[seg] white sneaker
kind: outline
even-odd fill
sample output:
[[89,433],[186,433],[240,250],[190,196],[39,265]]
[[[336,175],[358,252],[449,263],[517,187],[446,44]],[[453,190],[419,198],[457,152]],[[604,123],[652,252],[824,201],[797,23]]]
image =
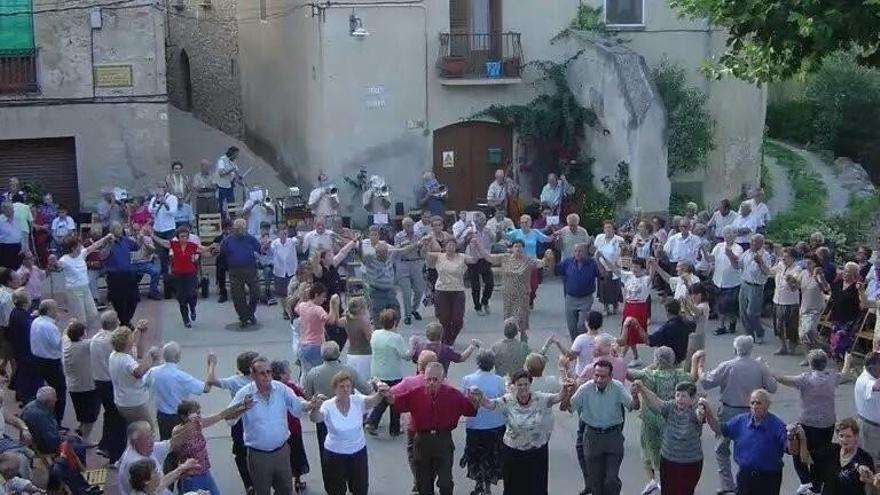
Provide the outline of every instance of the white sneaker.
[[640,495],[648,495],[655,491],[659,490],[660,486],[657,480],[651,479],[645,486]]
[[815,493],[812,490],[812,486],[811,482],[806,484],[800,484],[796,492],[797,495],[811,495]]

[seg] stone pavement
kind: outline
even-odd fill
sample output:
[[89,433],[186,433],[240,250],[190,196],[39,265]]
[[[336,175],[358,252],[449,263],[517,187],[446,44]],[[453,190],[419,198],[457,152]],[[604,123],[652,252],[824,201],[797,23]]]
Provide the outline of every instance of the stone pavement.
[[[153,339],[176,340],[183,346],[182,367],[199,377],[205,373],[205,354],[210,351],[217,354],[219,375],[226,376],[235,372],[234,357],[243,350],[254,350],[272,359],[291,359],[289,325],[280,318],[280,307],[260,307],[258,311],[259,327],[240,331],[230,302],[219,306],[213,293],[211,299],[199,301],[198,320],[190,330],[182,327],[175,301],[145,302],[139,307],[138,316],[153,320],[149,334]],[[406,436],[393,439],[387,436],[387,414],[377,438],[367,436],[370,467],[370,493],[378,495],[401,495],[409,493],[412,479],[406,463]],[[582,480],[574,453],[577,422],[573,416],[557,411],[556,427],[550,442],[550,493],[577,495],[582,487]],[[561,283],[553,277],[541,285],[532,318],[531,343],[538,348],[552,332],[567,342],[561,304]],[[244,493],[233,463],[228,427],[222,423],[207,430],[213,473],[224,495]],[[630,412],[625,425],[626,453],[621,472],[624,495],[639,494],[646,481],[640,458],[638,416]],[[501,338],[501,300],[498,294],[492,301],[492,315],[484,317],[477,316],[468,304],[464,330],[459,340],[461,346],[474,337],[489,345]],[[307,493],[323,493],[314,424],[304,419],[304,441],[313,472],[304,478],[308,483]],[[713,449],[713,436],[707,427],[703,437],[704,467],[698,494],[714,494],[718,484]],[[784,374],[796,374],[804,370],[797,365],[802,358],[771,356],[775,348],[772,336],[767,344],[756,347],[756,352]],[[789,421],[795,420],[800,410],[797,394],[791,389],[781,387],[770,410]],[[711,367],[732,355],[732,337],[708,335],[707,340],[708,363]],[[228,392],[216,390],[200,398],[204,413],[211,414],[226,406],[230,399]],[[839,387],[837,395],[838,418],[853,414],[852,383]],[[466,363],[451,365],[450,380],[458,385],[462,377],[476,369],[472,359]],[[790,459],[787,458],[782,493],[793,494],[798,484]],[[468,493],[473,487],[457,463],[454,472],[456,486],[455,493]],[[425,320],[400,329],[405,339],[423,332]],[[455,431],[456,463],[461,456],[464,444],[464,424]],[[606,318],[606,332],[616,333],[621,322],[618,316]],[[658,303],[652,310],[657,319],[664,312]],[[711,401],[717,404],[718,392],[714,390],[708,395]],[[72,408],[68,408],[68,425],[74,425]],[[548,362],[555,364],[558,353],[553,349]],[[116,494],[115,481],[108,484],[108,493]],[[101,460],[90,458],[90,466],[100,465]],[[643,356],[650,357],[650,350],[644,347]],[[433,310],[425,309],[422,314],[429,317]],[[712,332],[714,322],[710,321],[708,332]]]

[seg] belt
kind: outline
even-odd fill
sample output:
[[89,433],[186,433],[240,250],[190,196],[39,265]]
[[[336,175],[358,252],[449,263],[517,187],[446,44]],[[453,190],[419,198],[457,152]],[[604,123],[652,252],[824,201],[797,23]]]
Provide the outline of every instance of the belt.
[[747,285],[756,286],[763,286],[764,284],[753,283],[751,282],[743,281],[741,282]]
[[445,433],[451,433],[451,430],[432,429],[434,430],[415,431],[415,435],[429,435],[434,436]]
[[587,425],[587,429],[597,433],[606,433],[616,431],[622,429],[623,424],[612,425],[614,426],[600,428],[591,426],[592,425]]
[[880,428],[880,423],[875,422],[868,419],[860,415],[857,417],[866,423],[872,426]]
[[274,449],[270,450],[265,450],[259,449],[252,447],[246,447],[250,450],[261,453],[267,454],[271,454],[277,452],[287,445],[287,443],[285,442],[281,444],[281,445]]
[[405,262],[414,262],[423,261],[423,259],[422,258],[404,259],[402,258],[398,261]]
[[736,406],[732,405],[722,402],[722,405],[728,408],[737,409],[747,409],[750,407],[748,406]]

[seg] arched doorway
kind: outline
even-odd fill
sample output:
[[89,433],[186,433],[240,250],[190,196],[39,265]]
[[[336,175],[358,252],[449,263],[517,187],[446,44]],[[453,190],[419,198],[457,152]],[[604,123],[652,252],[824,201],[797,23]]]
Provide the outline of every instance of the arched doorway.
[[182,109],[186,111],[192,111],[192,90],[191,73],[189,57],[186,50],[181,50],[180,58],[181,81],[183,88],[183,94]]
[[512,158],[512,128],[495,123],[474,121],[454,124],[435,130],[433,136],[434,172],[440,182],[447,185],[449,190],[447,203],[448,209],[474,209],[477,203],[485,202],[487,190],[496,169],[505,167]]

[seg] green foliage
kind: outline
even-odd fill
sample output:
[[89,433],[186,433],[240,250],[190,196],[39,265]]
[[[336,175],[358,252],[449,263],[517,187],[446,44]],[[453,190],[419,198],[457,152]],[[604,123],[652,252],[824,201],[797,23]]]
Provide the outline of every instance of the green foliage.
[[793,190],[794,200],[791,210],[779,214],[771,220],[767,226],[767,238],[777,242],[790,243],[805,239],[813,232],[820,230],[828,237],[834,234],[833,230],[825,228],[830,225],[826,220],[825,216],[828,193],[820,175],[812,171],[808,165],[800,156],[786,148],[775,143],[767,142],[765,148],[767,154],[774,157],[779,165],[785,169]]
[[670,216],[678,216],[685,215],[687,211],[686,204],[692,202],[699,204],[699,198],[682,192],[674,192],[670,194],[668,212]]
[[632,194],[632,185],[629,173],[629,165],[625,160],[618,163],[614,176],[603,176],[600,181],[605,189],[606,194],[618,205],[625,204],[630,198]]
[[37,204],[41,202],[46,193],[44,184],[40,181],[24,181],[22,184],[22,189],[25,195],[27,204]]
[[812,139],[813,123],[815,116],[815,108],[811,103],[801,100],[793,100],[768,104],[766,122],[769,136],[776,139],[803,144],[811,143]]
[[530,102],[524,105],[493,105],[473,115],[470,119],[490,118],[515,129],[521,138],[526,140],[537,141],[558,145],[565,149],[572,150],[577,149],[586,124],[592,127],[597,124],[598,119],[594,110],[582,107],[568,85],[566,74],[568,68],[584,51],[580,51],[561,63],[541,60],[526,64],[537,68],[541,75],[534,85],[548,87],[548,91],[540,94]]
[[857,61],[862,66],[880,66],[880,52],[878,48],[877,20],[880,15],[880,0],[844,1],[800,0],[669,0],[670,5],[681,13],[694,18],[707,18],[713,26],[726,28],[729,33],[725,51],[718,59],[705,61],[704,70],[713,77],[732,76],[752,82],[766,82],[786,79],[802,70],[811,72],[817,68],[823,57],[839,50],[858,49]]
[[616,215],[617,205],[615,201],[606,194],[595,189],[587,191],[580,191],[576,192],[576,198],[577,204],[581,206],[580,218],[581,220],[580,224],[589,232],[601,232],[605,220],[614,220]]
[[575,31],[586,31],[598,33],[603,35],[607,33],[607,28],[604,22],[604,17],[602,14],[602,7],[591,7],[582,3],[578,7],[575,15],[568,27],[551,39],[551,43],[566,37]]
[[705,167],[710,152],[713,148],[713,136],[714,124],[707,107],[707,96],[697,88],[687,86],[685,70],[679,66],[664,62],[652,70],[654,79],[667,111],[668,121],[668,176],[673,176],[679,173],[691,171]]
[[762,162],[760,168],[760,185],[765,194],[765,198],[768,200],[773,197],[774,193],[774,187],[773,178],[768,169],[766,163]]

